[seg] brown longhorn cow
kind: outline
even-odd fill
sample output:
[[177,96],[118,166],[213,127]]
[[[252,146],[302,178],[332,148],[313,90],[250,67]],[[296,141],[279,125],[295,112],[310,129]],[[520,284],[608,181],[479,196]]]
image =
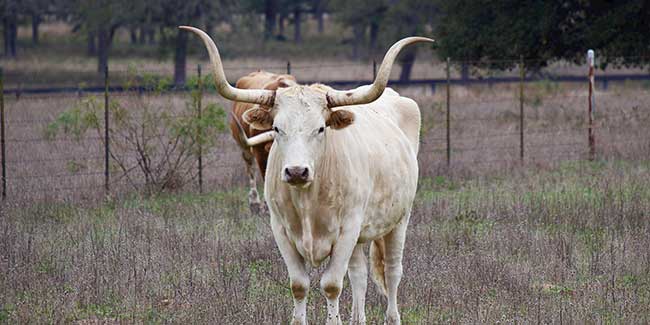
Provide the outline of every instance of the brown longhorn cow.
[[[249,180],[249,206],[252,212],[258,214],[265,213],[266,209],[264,203],[260,200],[257,188],[257,183],[253,166],[254,161],[256,161],[263,181],[265,177],[268,156],[272,143],[272,141],[252,146],[249,146],[246,139],[266,132],[270,130],[261,130],[252,128],[242,117],[247,110],[257,107],[268,110],[272,108],[268,106],[243,102],[234,102],[233,105],[229,123],[232,135],[241,148],[243,158],[246,164],[246,169]],[[276,74],[264,71],[255,71],[246,76],[240,78],[236,83],[236,87],[242,89],[263,89],[275,91],[279,88],[284,88],[297,85],[295,77],[285,74]]]

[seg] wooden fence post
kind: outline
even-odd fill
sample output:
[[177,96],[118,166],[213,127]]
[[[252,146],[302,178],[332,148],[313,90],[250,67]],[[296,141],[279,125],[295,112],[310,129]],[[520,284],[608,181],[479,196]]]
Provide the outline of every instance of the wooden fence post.
[[520,128],[519,126],[520,132],[520,160],[523,164],[524,158],[524,92],[525,72],[524,59],[523,55],[520,55],[520,92],[519,96],[520,102]]
[[106,194],[108,194],[110,189],[109,188],[110,175],[109,172],[109,163],[110,147],[109,140],[110,142],[109,131],[109,70],[107,65],[104,70],[105,91],[104,92],[104,153],[105,157],[104,166],[104,185]]
[[450,167],[451,152],[450,129],[450,59],[451,58],[447,57],[446,64],[446,146],[447,144],[446,153],[446,157],[447,167]]
[[0,66],[0,143],[2,158],[1,164],[2,166],[2,173],[1,177],[2,187],[2,199],[4,200],[6,197],[7,188],[6,190],[6,158],[5,135],[5,118],[4,95],[4,76],[2,68]]
[[199,121],[197,130],[198,134],[198,172],[199,192],[203,194],[203,177],[202,154],[202,146],[203,136],[201,127],[202,111],[202,103],[203,87],[201,70],[201,66],[199,63],[197,66],[198,83],[197,84],[197,113]]
[[594,93],[595,77],[595,72],[594,63],[595,55],[593,50],[588,50],[587,56],[587,60],[589,65],[589,87],[588,110],[588,131],[589,153],[589,160],[595,160],[595,137],[593,127],[593,114],[595,103]]

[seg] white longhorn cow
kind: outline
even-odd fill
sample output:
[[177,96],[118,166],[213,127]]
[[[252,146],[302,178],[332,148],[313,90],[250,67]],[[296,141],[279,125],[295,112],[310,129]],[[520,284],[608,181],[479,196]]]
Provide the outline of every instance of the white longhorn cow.
[[[244,113],[245,120],[254,128],[273,130],[245,140],[248,146],[274,140],[269,156],[265,186],[265,199],[270,209],[271,226],[275,240],[287,267],[294,304],[292,324],[306,324],[306,304],[310,281],[306,264],[317,266],[329,256],[329,262],[321,278],[320,287],[327,301],[328,324],[341,324],[338,302],[346,271],[350,280],[353,298],[352,323],[365,323],[364,305],[368,274],[363,244],[370,242],[371,277],[387,298],[386,323],[400,324],[397,302],[397,290],[402,274],[402,260],[405,235],[416,190],[418,178],[417,154],[419,145],[420,113],[418,106],[414,101],[386,88],[391,68],[398,53],[404,46],[416,42],[433,40],[421,37],[411,37],[400,40],[389,49],[372,85],[346,91],[337,91],[323,85],[296,85],[274,91],[261,89],[236,89],[227,82],[216,45],[206,33],[193,27],[181,26],[201,37],[207,47],[214,71],[217,90],[227,99],[258,104]],[[272,107],[269,111],[259,106]]]

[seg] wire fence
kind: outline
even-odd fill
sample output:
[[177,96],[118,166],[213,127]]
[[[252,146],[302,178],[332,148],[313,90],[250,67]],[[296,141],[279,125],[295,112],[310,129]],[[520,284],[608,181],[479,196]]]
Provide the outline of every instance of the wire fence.
[[[218,97],[211,85],[211,77],[203,75],[200,67],[188,73],[188,82],[182,86],[174,86],[170,78],[154,72],[117,71],[105,74],[104,85],[84,88],[6,89],[0,90],[2,165],[2,197],[35,200],[86,198],[91,200],[104,195],[120,195],[145,191],[200,191],[241,187],[248,183],[241,151],[226,131],[228,122],[225,115],[211,115],[210,105],[217,103],[228,111],[230,104]],[[447,78],[408,82],[390,81],[402,94],[417,101],[422,111],[422,129],[419,155],[421,175],[431,177],[456,173],[473,175],[495,170],[509,170],[517,165],[540,168],[577,160],[595,160],[611,158],[650,158],[650,93],[645,85],[608,91],[598,75],[592,80],[587,73],[581,77],[541,79],[525,75],[526,60],[517,61],[519,75],[479,80],[453,79],[449,71],[454,62],[448,60],[446,64]],[[336,86],[367,84],[372,80],[302,80],[298,82],[305,84],[317,81]],[[272,67],[298,76],[309,67],[292,66],[289,62],[286,67]],[[218,119],[226,127],[209,133],[206,116]],[[364,66],[376,74],[376,64]],[[236,67],[240,70],[257,70],[257,67]],[[602,84],[596,93],[597,82]],[[0,74],[0,88],[4,81]]]

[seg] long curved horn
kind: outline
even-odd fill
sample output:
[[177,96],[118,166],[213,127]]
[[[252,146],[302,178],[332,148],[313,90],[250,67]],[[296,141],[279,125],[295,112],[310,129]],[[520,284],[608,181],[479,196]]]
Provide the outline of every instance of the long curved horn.
[[252,137],[250,138],[245,138],[246,144],[250,147],[265,143],[271,141],[273,141],[275,136],[275,132],[272,130],[270,130]]
[[273,106],[275,98],[275,92],[270,90],[258,89],[239,89],[231,86],[228,82],[225,75],[221,59],[217,47],[209,35],[200,29],[188,26],[179,26],[180,29],[191,31],[199,36],[203,41],[208,51],[211,62],[212,63],[216,86],[219,93],[224,97],[233,101],[244,102],[263,105],[266,106]]
[[377,75],[371,86],[362,89],[342,91],[336,90],[328,92],[327,97],[328,107],[332,108],[339,106],[367,104],[374,101],[380,97],[387,85],[391,70],[394,62],[401,49],[407,45],[417,42],[434,42],[433,39],[422,37],[407,37],[395,43],[387,52],[380,67]]

